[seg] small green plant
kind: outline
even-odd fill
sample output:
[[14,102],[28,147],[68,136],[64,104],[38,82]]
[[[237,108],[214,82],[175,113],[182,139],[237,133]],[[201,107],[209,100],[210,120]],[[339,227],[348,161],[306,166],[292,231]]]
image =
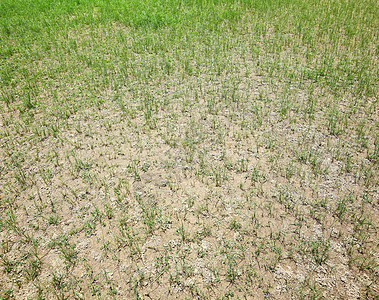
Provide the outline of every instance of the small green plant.
[[341,134],[342,130],[342,118],[341,114],[336,106],[334,106],[330,108],[327,114],[327,125],[329,132],[333,135],[337,135]]
[[184,223],[182,222],[180,226],[177,228],[176,232],[181,238],[182,242],[185,242],[189,240],[189,234],[184,227]]
[[57,225],[59,222],[60,217],[57,215],[51,215],[48,219],[48,223],[52,225]]
[[260,170],[258,167],[254,167],[252,172],[251,173],[251,180],[255,183],[264,183],[266,180],[266,176]]
[[234,219],[229,223],[229,228],[232,230],[237,231],[241,229],[242,227],[241,223]]
[[328,241],[326,240],[320,239],[322,240],[315,240],[310,242],[310,249],[312,257],[317,264],[320,265],[326,262],[329,257],[329,250],[330,246]]
[[128,165],[128,168],[130,172],[133,176],[136,181],[140,181],[141,179],[141,177],[139,171],[139,161],[135,160],[131,160],[133,161]]

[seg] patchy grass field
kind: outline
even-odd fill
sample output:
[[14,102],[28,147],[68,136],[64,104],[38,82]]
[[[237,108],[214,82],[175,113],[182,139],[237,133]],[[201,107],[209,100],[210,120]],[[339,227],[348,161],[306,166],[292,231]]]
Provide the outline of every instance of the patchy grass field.
[[378,200],[379,119],[377,103],[378,81],[378,5],[376,1],[274,0],[204,1],[186,0],[107,1],[1,0],[0,8],[0,299],[264,299],[379,299],[378,274]]

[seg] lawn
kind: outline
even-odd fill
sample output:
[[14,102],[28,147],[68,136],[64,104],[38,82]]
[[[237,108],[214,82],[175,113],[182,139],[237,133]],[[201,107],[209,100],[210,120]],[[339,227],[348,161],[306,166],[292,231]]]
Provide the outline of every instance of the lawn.
[[379,295],[378,270],[379,183],[378,38],[378,5],[377,1],[275,0],[113,0],[1,0],[0,8],[0,299],[376,299]]

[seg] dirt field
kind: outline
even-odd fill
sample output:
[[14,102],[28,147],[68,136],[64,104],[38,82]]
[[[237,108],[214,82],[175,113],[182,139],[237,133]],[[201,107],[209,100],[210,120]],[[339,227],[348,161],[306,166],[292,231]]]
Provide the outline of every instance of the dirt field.
[[377,18],[378,5],[373,1],[272,1],[147,1],[143,4],[131,1],[63,2],[41,0],[26,9],[26,0],[0,3],[0,101],[0,299],[378,299],[378,171],[379,137],[377,98],[378,59]]

